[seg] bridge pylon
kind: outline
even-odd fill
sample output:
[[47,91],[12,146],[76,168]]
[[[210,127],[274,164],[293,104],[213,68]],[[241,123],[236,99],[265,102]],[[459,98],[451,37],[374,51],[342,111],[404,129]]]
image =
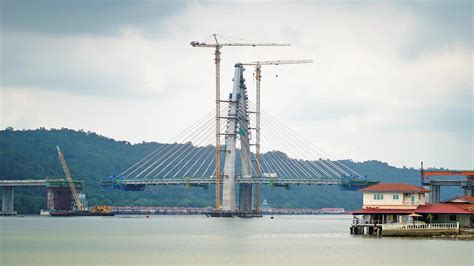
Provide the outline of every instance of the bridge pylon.
[[[225,145],[225,156],[223,172],[223,185],[221,210],[216,211],[229,214],[225,216],[248,215],[252,213],[253,199],[253,184],[239,184],[238,190],[239,194],[239,205],[236,204],[236,180],[237,176],[248,177],[252,177],[252,166],[251,161],[252,155],[250,149],[250,121],[248,107],[248,99],[247,90],[243,74],[245,70],[240,63],[235,65],[233,90],[228,99],[229,104],[228,111],[226,118]],[[240,173],[236,173],[237,154],[239,146]]]

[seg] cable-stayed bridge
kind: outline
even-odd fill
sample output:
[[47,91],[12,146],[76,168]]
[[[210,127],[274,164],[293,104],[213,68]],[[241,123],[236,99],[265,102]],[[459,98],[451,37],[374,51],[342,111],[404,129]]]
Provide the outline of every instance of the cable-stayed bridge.
[[[267,185],[287,188],[291,185],[336,185],[346,190],[355,190],[376,183],[368,180],[338,160],[332,160],[323,152],[299,134],[269,114],[261,110],[259,104],[259,84],[256,104],[250,101],[244,77],[244,68],[242,64],[236,64],[234,69],[233,90],[226,100],[216,99],[216,110],[211,111],[166,144],[161,145],[151,153],[117,175],[108,178],[102,182],[102,187],[126,190],[143,190],[146,186],[161,185],[170,185],[201,186],[216,185],[216,216],[232,216],[237,215],[250,216],[259,214],[259,185]],[[217,143],[213,146],[213,141],[217,136]],[[222,176],[222,198],[220,193],[221,189],[221,180]]]

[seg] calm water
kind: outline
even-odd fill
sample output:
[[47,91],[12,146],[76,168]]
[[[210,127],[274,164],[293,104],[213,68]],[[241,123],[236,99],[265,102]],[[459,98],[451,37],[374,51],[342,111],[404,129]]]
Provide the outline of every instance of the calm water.
[[140,216],[131,218],[123,217],[41,217],[37,216],[15,217],[0,217],[0,265],[21,264],[77,264],[130,264],[256,264],[323,264],[378,265],[383,264],[474,265],[474,241],[445,240],[435,239],[380,238],[354,236],[349,235],[350,216],[275,216],[275,220],[268,217],[257,219],[240,219],[210,218],[199,216],[151,216],[147,218]]

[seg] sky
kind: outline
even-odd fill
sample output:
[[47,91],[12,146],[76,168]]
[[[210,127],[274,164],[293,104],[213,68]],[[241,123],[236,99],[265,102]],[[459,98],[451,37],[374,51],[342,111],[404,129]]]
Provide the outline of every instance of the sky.
[[[0,128],[33,129],[41,127],[83,129],[116,139],[137,143],[144,141],[167,142],[214,107],[215,79],[212,49],[191,47],[190,41],[212,41],[212,33],[260,42],[290,42],[292,47],[222,48],[221,80],[223,96],[231,92],[234,63],[261,60],[298,59],[313,59],[315,64],[264,67],[262,71],[262,109],[294,130],[335,159],[351,159],[355,161],[380,160],[395,166],[419,167],[421,160],[426,166],[459,169],[474,169],[473,1],[195,1],[94,1],[90,0],[70,1],[49,0],[29,1],[0,1]],[[251,98],[255,84],[252,68],[247,68],[245,75]]]

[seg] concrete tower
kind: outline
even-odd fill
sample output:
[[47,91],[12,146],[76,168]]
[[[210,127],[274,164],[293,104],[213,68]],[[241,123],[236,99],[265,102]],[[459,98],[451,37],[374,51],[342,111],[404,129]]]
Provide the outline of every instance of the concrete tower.
[[[235,189],[236,165],[236,156],[237,142],[240,141],[242,167],[241,168],[241,175],[250,177],[252,175],[251,164],[251,156],[249,142],[249,134],[248,98],[243,73],[244,69],[241,64],[235,64],[233,91],[229,98],[229,105],[225,143],[225,160],[223,176],[222,207],[222,211],[229,211],[233,212],[237,211]],[[251,185],[240,185],[239,189],[240,197],[239,211],[244,212],[250,212],[252,205],[252,192]]]

